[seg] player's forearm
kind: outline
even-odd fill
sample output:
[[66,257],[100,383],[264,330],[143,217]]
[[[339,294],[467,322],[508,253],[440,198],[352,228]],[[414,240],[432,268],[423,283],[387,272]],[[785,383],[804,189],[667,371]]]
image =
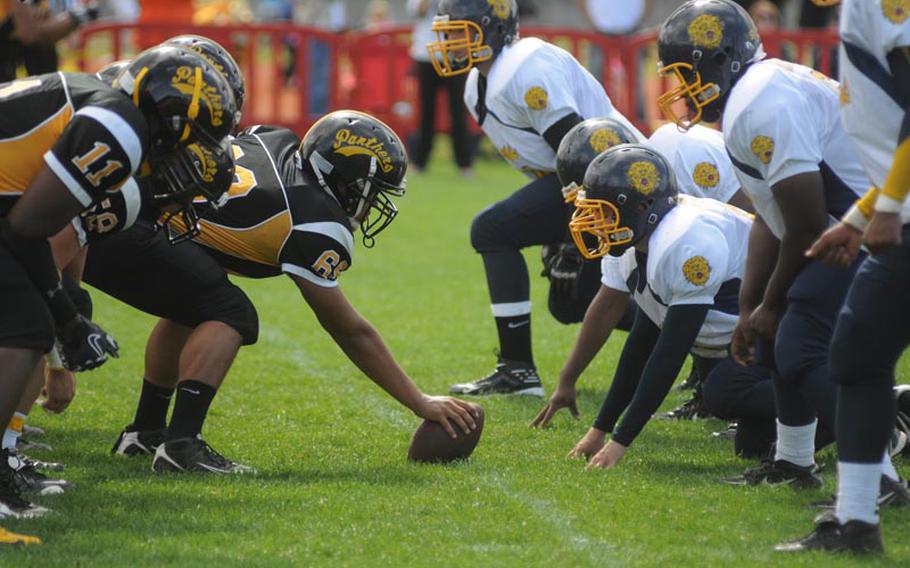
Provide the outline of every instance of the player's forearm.
[[569,357],[561,370],[559,378],[560,385],[567,386],[574,386],[581,375],[606,342],[623,315],[628,301],[628,295],[602,286],[587,310],[578,335]]
[[51,47],[77,29],[79,24],[69,13],[64,13],[43,19],[38,17],[34,7],[30,6],[22,6],[20,10],[14,11],[15,37],[24,44]]
[[778,255],[779,242],[774,237],[761,217],[756,217],[749,235],[747,258],[740,290],[739,302],[741,312],[749,312],[755,309],[761,302]]
[[773,308],[782,307],[786,302],[786,294],[799,273],[808,261],[804,253],[819,235],[815,231],[800,229],[793,231],[788,230],[781,240],[776,264],[767,285],[762,301],[767,306]]

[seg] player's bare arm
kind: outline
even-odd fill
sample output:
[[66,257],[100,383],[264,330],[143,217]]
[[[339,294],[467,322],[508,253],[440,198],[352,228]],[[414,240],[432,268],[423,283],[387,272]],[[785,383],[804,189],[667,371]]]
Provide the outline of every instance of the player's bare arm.
[[754,334],[748,323],[751,314],[761,303],[764,292],[778,256],[779,243],[760,216],[756,216],[750,231],[747,258],[739,296],[739,307],[740,317],[732,336],[731,353],[739,365],[748,365],[754,361],[753,345],[754,341]]

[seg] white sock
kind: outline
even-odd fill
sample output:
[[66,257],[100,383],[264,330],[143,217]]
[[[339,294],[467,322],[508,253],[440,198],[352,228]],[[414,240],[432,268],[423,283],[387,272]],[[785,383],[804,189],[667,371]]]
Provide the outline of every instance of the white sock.
[[838,490],[836,510],[836,516],[841,524],[851,520],[857,520],[873,524],[878,524],[878,498],[880,491],[880,480],[882,472],[881,463],[851,463],[838,461]]
[[900,481],[900,476],[896,471],[891,460],[890,455],[887,448],[884,453],[881,465],[882,467],[882,474],[894,481]]
[[775,460],[785,460],[797,466],[807,467],[814,465],[814,445],[817,420],[807,425],[801,426],[786,426],[777,419],[777,439],[775,455]]
[[13,417],[7,427],[2,438],[2,443],[0,443],[0,449],[15,449],[19,438],[21,435],[23,426],[27,418],[27,415],[19,412],[15,412]]

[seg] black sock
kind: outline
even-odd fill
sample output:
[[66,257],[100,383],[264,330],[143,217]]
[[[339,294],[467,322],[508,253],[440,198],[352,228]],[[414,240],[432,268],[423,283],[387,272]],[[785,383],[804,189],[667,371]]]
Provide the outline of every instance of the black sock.
[[193,380],[185,380],[178,384],[174,410],[172,415],[168,433],[168,440],[189,437],[194,437],[201,433],[202,426],[205,420],[208,409],[216,394],[216,389],[204,383]]
[[166,427],[167,413],[174,388],[158,386],[144,379],[134,421],[126,430],[133,431],[143,431],[161,429]]
[[530,367],[534,367],[531,340],[531,314],[524,314],[519,316],[505,317],[495,317],[501,351],[499,356],[503,359],[526,364]]

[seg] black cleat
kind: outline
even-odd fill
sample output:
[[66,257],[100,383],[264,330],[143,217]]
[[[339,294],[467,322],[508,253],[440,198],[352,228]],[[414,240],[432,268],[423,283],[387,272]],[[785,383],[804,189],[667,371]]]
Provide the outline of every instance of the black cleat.
[[47,462],[34,459],[24,454],[19,453],[19,458],[28,464],[31,465],[40,470],[59,472],[65,470],[65,464],[57,462]]
[[471,383],[464,383],[453,385],[449,390],[450,394],[479,396],[495,394],[511,394],[544,397],[544,391],[541,381],[534,367],[520,367],[515,363],[500,361],[494,371],[487,376]]
[[255,473],[254,468],[231,461],[220,454],[208,445],[201,437],[183,438],[167,441],[157,447],[152,465],[153,472],[192,472],[218,474],[238,474]]
[[29,438],[33,438],[44,437],[46,434],[45,430],[39,427],[33,426],[27,424],[23,424],[22,431],[21,435]]
[[833,552],[849,552],[861,554],[876,553],[883,553],[884,549],[879,525],[852,520],[841,525],[832,511],[820,514],[815,520],[816,526],[815,530],[807,536],[799,540],[779,544],[775,546],[775,550],[785,552],[824,551]]
[[715,438],[729,439],[733,439],[736,437],[738,426],[738,422],[730,422],[725,429],[717,431],[711,433],[711,436]]
[[[882,474],[880,485],[880,494],[878,498],[878,506],[880,509],[885,507],[900,508],[910,507],[910,490],[908,490],[907,481],[903,480],[895,481]],[[811,503],[810,506],[816,508],[834,510],[836,507],[836,495],[829,496],[829,498]]]
[[676,387],[676,391],[682,391],[694,389],[702,382],[701,378],[698,374],[694,364],[691,369],[689,374],[685,380]]
[[665,413],[659,414],[656,417],[660,419],[671,420],[695,420],[709,418],[710,414],[706,409],[702,398],[700,392],[696,391],[695,395],[690,399],[675,409]]
[[775,460],[773,461],[765,461],[758,467],[748,469],[741,475],[723,480],[730,485],[768,485],[772,486],[785,485],[790,485],[797,488],[812,489],[820,488],[824,483],[818,472],[820,468],[816,465],[804,467],[793,464],[785,460]]
[[158,446],[165,442],[167,437],[167,429],[162,429],[143,431],[130,431],[126,429],[121,432],[111,451],[112,454],[129,456],[146,455],[154,454]]
[[49,495],[62,494],[66,490],[73,487],[72,483],[63,479],[52,479],[42,473],[31,463],[23,459],[19,459],[14,475],[14,480],[19,489],[23,493],[28,493],[40,495]]
[[10,517],[15,518],[34,518],[42,516],[47,513],[48,509],[34,504],[23,498],[17,473],[17,469],[21,467],[21,461],[14,451],[2,450],[0,454],[0,518]]

